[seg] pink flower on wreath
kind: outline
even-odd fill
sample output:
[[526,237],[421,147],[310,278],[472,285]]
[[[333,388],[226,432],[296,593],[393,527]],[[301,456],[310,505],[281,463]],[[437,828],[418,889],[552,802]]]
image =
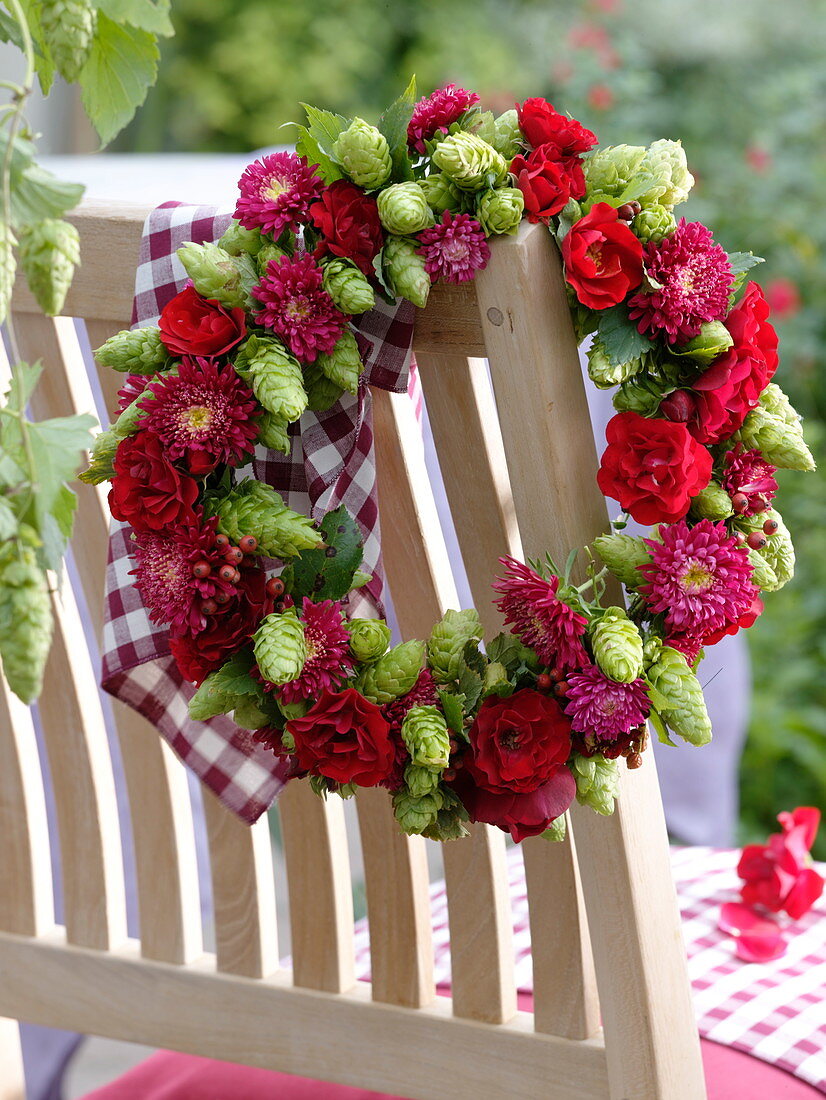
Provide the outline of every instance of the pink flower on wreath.
[[647,580],[640,588],[650,611],[664,614],[667,633],[679,635],[686,633],[698,636],[713,632],[738,619],[749,609],[758,590],[752,579],[752,567],[745,547],[739,545],[728,533],[724,523],[704,519],[691,527],[683,520],[659,527],[659,540],[645,539],[652,560],[638,568]]
[[336,308],[331,297],[323,288],[321,270],[310,255],[302,255],[291,259],[286,256],[270,261],[260,283],[252,289],[252,295],[262,305],[255,314],[256,321],[282,338],[294,355],[303,362],[313,363],[320,352],[327,353],[332,351],[347,323],[347,317]]
[[629,316],[638,322],[639,332],[653,336],[662,333],[667,343],[680,346],[697,336],[703,323],[723,319],[727,314],[729,297],[733,284],[733,276],[728,255],[720,245],[715,244],[710,230],[700,222],[688,223],[683,218],[673,233],[658,243],[650,242],[644,249],[644,266],[649,279],[660,286],[650,291],[640,291],[629,300]]
[[417,250],[425,259],[425,269],[432,279],[441,278],[448,282],[458,283],[472,279],[477,271],[485,267],[490,257],[490,253],[481,224],[466,214],[453,214],[445,209],[440,222],[420,233],[418,238],[423,246]]
[[784,812],[778,815],[783,833],[772,834],[765,845],[747,845],[743,850],[737,869],[738,875],[745,881],[740,892],[745,905],[761,905],[772,912],[784,911],[794,920],[800,919],[814,904],[823,892],[824,880],[812,866],[810,853],[820,824],[820,811],[812,807],[798,807],[790,813]]
[[727,452],[724,457],[724,473],[722,479],[722,487],[733,497],[737,494],[743,494],[747,499],[747,506],[739,513],[750,516],[765,511],[776,494],[778,486],[775,477],[776,467],[767,461],[758,449],[744,450],[743,445],[739,444],[732,450]]
[[647,718],[650,708],[650,702],[644,681],[638,679],[630,683],[618,683],[610,679],[596,666],[590,665],[566,677],[568,701],[564,711],[571,719],[573,730],[586,735],[591,734],[600,740],[614,741],[639,726]]
[[151,375],[129,374],[118,392],[118,402],[117,409],[118,413],[125,411],[139,397],[144,393],[151,382],[157,379],[157,375]]
[[509,555],[499,559],[505,567],[505,575],[494,582],[493,587],[501,596],[495,601],[506,622],[525,645],[534,649],[540,661],[547,666],[557,666],[565,670],[577,668],[589,662],[581,640],[588,621],[557,596],[559,578],[553,575],[548,582],[532,569]]
[[252,392],[230,365],[219,366],[214,361],[198,357],[192,359],[184,357],[177,374],[167,373],[147,386],[153,398],[144,400],[141,407],[147,411],[141,426],[157,436],[171,460],[184,461],[191,474],[197,477],[210,473],[220,464],[241,465],[252,455],[259,428],[255,419],[259,407]]
[[431,94],[420,99],[415,106],[407,131],[407,145],[422,154],[426,152],[425,142],[434,136],[438,130],[447,130],[468,108],[478,102],[480,98],[478,94],[449,83]]
[[238,183],[240,195],[237,201],[235,217],[243,227],[249,230],[259,228],[277,238],[285,228],[291,228],[306,219],[310,204],[319,198],[324,187],[322,179],[314,173],[315,166],[309,166],[306,159],[294,153],[281,152],[267,155],[247,166]]
[[299,677],[281,686],[278,691],[279,698],[285,703],[293,703],[299,700],[318,698],[323,691],[337,692],[343,681],[353,673],[353,664],[349,649],[349,635],[343,624],[341,605],[331,600],[316,602],[304,597],[301,616],[307,650],[307,659]]
[[410,691],[382,706],[382,712],[390,727],[390,735],[395,747],[395,759],[392,771],[380,785],[392,791],[398,790],[404,783],[404,768],[410,758],[409,752],[401,736],[401,726],[408,711],[414,707],[426,705],[439,705],[438,692],[430,670],[424,667]]

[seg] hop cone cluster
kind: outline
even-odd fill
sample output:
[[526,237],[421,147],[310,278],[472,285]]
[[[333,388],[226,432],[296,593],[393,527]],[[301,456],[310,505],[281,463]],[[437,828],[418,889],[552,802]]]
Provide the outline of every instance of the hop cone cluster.
[[428,663],[436,683],[447,683],[458,679],[464,665],[464,651],[468,642],[481,642],[483,631],[477,610],[471,609],[462,611],[448,610],[441,621],[434,626],[427,644]]
[[346,625],[350,638],[349,644],[352,654],[359,662],[368,663],[378,660],[386,652],[391,633],[389,628],[384,620],[372,619],[352,619]]
[[601,341],[597,337],[593,341],[587,355],[589,376],[598,388],[609,388],[621,384],[640,372],[644,365],[644,360],[638,356],[626,362],[617,364],[609,358]]
[[333,152],[337,160],[354,183],[368,190],[374,190],[382,186],[390,176],[392,168],[392,162],[387,141],[381,131],[357,116],[347,129],[338,136],[333,146]]
[[634,232],[644,243],[653,242],[658,243],[671,234],[676,227],[676,221],[671,210],[657,203],[652,203],[646,207],[634,218],[633,225]]
[[374,291],[366,278],[351,261],[343,259],[334,259],[325,264],[323,271],[323,286],[332,299],[336,307],[342,312],[349,315],[358,315],[373,308],[375,301]]
[[280,613],[272,613],[264,619],[253,637],[253,649],[258,668],[264,679],[273,684],[280,685],[293,681],[300,676],[307,658],[307,648],[303,626],[298,619],[294,607]]
[[448,176],[443,173],[433,173],[418,182],[423,191],[430,207],[439,214],[447,210],[454,212],[462,212],[464,203],[464,197],[459,189]]
[[246,229],[233,219],[225,232],[216,244],[232,256],[237,256],[245,253],[253,257],[257,256],[263,243],[259,228],[251,229]]
[[595,624],[591,638],[595,660],[601,671],[612,680],[621,683],[632,683],[642,675],[643,667],[643,642],[636,625],[628,619],[622,608],[613,607],[608,609],[603,619]]
[[519,127],[517,111],[513,109],[509,109],[496,118],[494,124],[494,133],[490,143],[505,159],[509,163],[520,149],[522,141],[522,135]]
[[420,232],[434,223],[434,217],[424,192],[417,182],[404,182],[389,186],[380,192],[377,198],[378,212],[384,228],[391,234],[402,236],[412,235]]
[[129,330],[123,330],[110,337],[94,354],[98,364],[126,373],[150,375],[165,369],[169,361],[169,355],[160,338],[160,330],[156,325]]
[[97,13],[95,5],[88,0],[42,0],[40,17],[42,31],[58,71],[69,84],[76,81],[88,58],[97,23]]
[[440,772],[426,767],[422,767],[411,763],[404,768],[404,782],[410,795],[415,798],[422,798],[434,792],[438,787],[440,780]]
[[627,587],[633,589],[638,587],[645,580],[639,571],[639,567],[650,562],[650,555],[642,538],[621,534],[611,534],[597,537],[594,541],[593,546],[611,572]]
[[49,595],[45,578],[30,547],[17,542],[4,545],[0,562],[0,653],[6,678],[12,690],[26,704],[33,702],[41,691],[44,671],[52,637],[52,619]]
[[394,647],[365,669],[360,679],[359,689],[366,698],[377,704],[386,704],[410,691],[418,678],[424,659],[424,643],[419,640],[412,640]]
[[395,817],[401,828],[407,835],[419,835],[435,824],[444,801],[441,790],[437,788],[428,793],[418,796],[403,788],[393,796],[393,808]]
[[521,189],[510,187],[484,190],[477,198],[476,216],[486,235],[497,234],[515,234],[519,228],[524,208],[524,197]]
[[394,294],[410,301],[419,308],[424,308],[427,302],[431,284],[430,277],[425,268],[425,260],[417,251],[417,242],[404,237],[390,236],[386,240],[383,253],[385,275]]
[[575,778],[577,791],[576,795],[578,803],[592,807],[596,812],[609,817],[614,812],[614,803],[619,791],[619,771],[617,760],[608,760],[599,753],[587,758],[576,753],[572,760],[571,769]]
[[418,767],[439,770],[446,768],[449,761],[450,748],[449,743],[450,737],[444,717],[436,707],[431,705],[411,707],[407,713],[402,724],[401,735],[410,755],[412,763]]
[[177,249],[177,255],[199,294],[208,299],[216,300],[228,308],[239,308],[250,309],[250,300],[242,281],[242,272],[239,260],[219,245],[208,242],[201,244],[190,242]]
[[218,517],[218,530],[237,544],[242,537],[250,535],[257,539],[259,552],[271,557],[284,558],[295,556],[303,550],[320,546],[322,539],[309,518],[288,508],[275,490],[262,482],[246,478],[222,497],[206,497],[204,503],[205,509]]
[[804,471],[815,470],[814,459],[804,439],[800,419],[786,419],[781,411],[775,412],[763,406],[763,402],[748,414],[740,430],[733,437],[742,442],[747,449],[759,449],[766,460],[776,467]]
[[700,683],[689,667],[683,654],[668,646],[661,646],[658,651],[649,641],[646,645],[646,658],[653,659],[647,668],[647,675],[652,687],[663,696],[669,705],[662,715],[670,729],[692,745],[702,746],[712,739],[712,729]]
[[741,517],[738,521],[737,527],[745,532],[761,531],[766,520],[773,520],[777,525],[775,532],[767,537],[767,545],[757,552],[768,564],[774,574],[774,582],[769,577],[769,583],[763,583],[755,576],[755,582],[766,591],[773,591],[781,588],[793,578],[795,567],[795,553],[791,535],[779,512],[771,508],[753,517]]
[[286,455],[290,453],[290,439],[287,429],[287,422],[265,409],[258,420],[258,440],[265,448],[278,451]]
[[20,236],[19,259],[29,286],[42,310],[48,315],[56,315],[61,312],[80,254],[79,234],[76,228],[68,222],[52,217],[25,227]]
[[730,496],[717,481],[711,481],[707,487],[691,500],[691,514],[699,518],[706,518],[716,521],[724,520],[733,514],[733,510]]
[[665,139],[660,139],[651,144],[645,153],[639,166],[640,173],[652,175],[654,181],[650,189],[643,195],[639,196],[639,200],[644,207],[651,202],[670,209],[686,200],[694,184],[694,178],[688,169],[685,153],[681,143]]
[[364,369],[356,340],[351,329],[346,328],[330,354],[320,352],[317,357],[317,364],[324,376],[341,389],[353,394],[357,394],[359,378]]
[[504,158],[489,144],[475,135],[467,132],[460,132],[450,135],[437,144],[432,157],[434,164],[463,191],[478,191],[484,187],[501,185],[507,179],[508,169]]
[[236,361],[236,368],[249,383],[261,405],[276,416],[287,422],[296,422],[307,408],[308,400],[303,381],[301,366],[278,339],[252,337],[243,347],[241,360]]
[[701,363],[709,364],[733,345],[733,338],[728,330],[721,321],[703,322],[697,336],[693,338],[681,347],[679,353],[681,357],[686,356]]
[[[646,154],[645,147],[621,144],[597,149],[584,159],[584,169],[587,182],[589,196],[598,193],[602,195],[618,198],[635,175]],[[594,198],[599,201],[598,195]]]

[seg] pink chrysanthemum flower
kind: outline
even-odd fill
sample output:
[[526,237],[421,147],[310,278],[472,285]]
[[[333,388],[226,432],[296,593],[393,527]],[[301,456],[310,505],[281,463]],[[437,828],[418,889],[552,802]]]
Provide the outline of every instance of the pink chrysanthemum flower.
[[485,239],[485,235],[478,221],[465,214],[454,214],[445,209],[442,220],[419,234],[422,247],[417,250],[425,259],[426,272],[434,279],[440,277],[451,283],[458,283],[472,279],[476,271],[485,267],[490,257],[490,251]]
[[349,648],[349,635],[344,627],[340,603],[328,600],[316,603],[304,597],[301,615],[307,649],[307,658],[300,677],[278,688],[279,698],[286,703],[292,703],[302,699],[316,699],[326,690],[335,692],[353,671],[353,663]]
[[140,425],[158,437],[171,460],[184,460],[188,469],[194,476],[203,476],[223,463],[235,466],[245,462],[252,453],[258,429],[254,416],[259,408],[253,393],[239,377],[231,365],[220,367],[212,360],[183,358],[177,374],[167,374],[147,386],[154,399],[141,403],[147,414]]
[[285,228],[293,227],[306,218],[310,204],[320,197],[325,184],[314,172],[315,166],[309,166],[306,159],[294,153],[280,152],[267,155],[249,165],[242,175],[238,185],[240,193],[234,216],[246,230],[259,228],[277,238]]
[[638,679],[630,683],[618,683],[608,678],[597,666],[589,665],[579,672],[566,676],[568,686],[565,712],[571,719],[573,731],[587,735],[591,734],[599,740],[613,741],[637,727],[647,718],[650,708],[650,702],[644,681]]
[[[203,606],[205,601],[218,599],[224,607],[239,592],[236,585],[220,576],[220,567],[226,563],[222,550],[215,547],[217,519],[213,517],[203,523],[197,522],[177,527],[167,533],[140,533],[134,545],[137,567],[131,574],[135,576],[135,585],[146,607],[151,621],[170,625],[170,633],[195,635],[206,628],[207,620]],[[207,563],[210,568],[209,575],[196,577],[193,571],[195,564]]]
[[725,250],[714,242],[712,234],[701,222],[687,223],[683,218],[672,234],[658,243],[650,242],[644,250],[644,265],[648,277],[661,287],[650,292],[638,292],[629,301],[629,316],[638,322],[639,332],[653,336],[663,333],[668,344],[680,345],[697,336],[703,323],[723,319],[728,311],[728,302],[733,283],[731,266]]
[[422,154],[426,152],[425,141],[433,137],[437,130],[445,130],[462,115],[464,111],[480,100],[478,94],[450,83],[417,101],[407,131],[407,145]]
[[126,410],[138,397],[145,392],[148,386],[156,377],[152,375],[129,374],[124,384],[118,392],[118,404],[117,408],[118,414]]
[[320,352],[327,353],[332,351],[347,324],[347,317],[336,308],[331,297],[322,287],[322,272],[311,256],[303,255],[291,259],[285,256],[269,262],[266,273],[251,294],[262,304],[255,316],[256,321],[280,336],[295,356],[304,362],[314,362]]
[[725,471],[722,480],[722,487],[733,497],[739,493],[744,495],[748,502],[745,509],[735,509],[742,515],[753,515],[765,511],[776,494],[778,486],[775,477],[776,467],[767,461],[758,449],[744,450],[743,445],[739,444],[732,450],[727,452],[724,458]]
[[746,551],[727,531],[724,523],[703,519],[690,528],[685,520],[659,527],[660,540],[644,539],[651,553],[651,562],[639,567],[647,582],[639,588],[653,613],[664,613],[667,632],[677,635],[689,633],[699,637],[719,629],[742,615],[750,606],[758,591],[752,579],[752,568]]
[[525,645],[533,649],[542,663],[548,666],[557,666],[565,670],[577,668],[587,663],[588,659],[581,641],[588,620],[573,610],[557,596],[559,578],[554,575],[548,582],[528,566],[507,555],[499,560],[506,567],[504,576],[496,579],[493,588],[502,595],[495,602],[508,624]]

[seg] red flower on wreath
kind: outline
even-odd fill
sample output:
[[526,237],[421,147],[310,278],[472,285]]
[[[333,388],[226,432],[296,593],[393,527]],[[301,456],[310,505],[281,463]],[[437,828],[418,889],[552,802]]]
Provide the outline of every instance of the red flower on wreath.
[[641,283],[643,275],[643,246],[624,221],[619,220],[617,210],[606,203],[596,203],[588,214],[575,223],[562,242],[561,249],[565,267],[565,276],[581,304],[595,310],[606,309],[621,302],[629,292]]
[[387,778],[394,764],[395,750],[390,734],[390,728],[379,707],[365,698],[352,687],[336,693],[325,691],[304,717],[287,721],[286,728],[295,741],[295,754],[300,768],[308,773],[321,776],[342,784],[353,783],[363,786],[376,786]]
[[578,198],[584,193],[584,186],[580,189],[572,179],[564,163],[558,159],[554,145],[543,145],[532,151],[527,158],[521,155],[515,156],[509,168],[524,196],[526,216],[533,223],[550,218],[562,210],[571,197]]
[[505,566],[504,576],[496,578],[492,586],[499,595],[495,602],[506,622],[525,645],[533,649],[542,663],[551,666],[557,665],[566,670],[579,667],[587,661],[587,655],[581,641],[587,625],[585,617],[575,611],[558,596],[559,578],[554,575],[547,581],[527,565],[509,556],[500,558],[500,563]]
[[576,783],[569,768],[562,764],[551,778],[530,792],[491,791],[476,784],[467,769],[461,768],[450,785],[462,802],[472,822],[485,822],[509,833],[517,844],[527,837],[541,834],[570,807],[576,793]]
[[534,148],[547,144],[553,145],[558,152],[558,159],[577,155],[587,151],[597,144],[598,139],[595,134],[576,120],[560,113],[544,98],[534,97],[516,105],[519,127],[527,142]]
[[640,524],[673,523],[687,513],[691,498],[708,485],[712,470],[712,455],[693,438],[684,424],[663,420],[645,418],[634,412],[629,411],[616,414],[609,422],[606,429],[607,448],[603,454],[596,480],[603,494],[616,500]]
[[422,246],[416,251],[425,258],[425,269],[432,279],[443,278],[446,282],[459,283],[472,279],[477,271],[485,267],[490,257],[490,250],[480,223],[465,213],[454,214],[445,209],[439,222],[419,233],[419,240]]
[[286,151],[266,155],[247,166],[238,183],[240,194],[236,204],[235,217],[243,227],[249,230],[259,228],[277,238],[285,228],[292,228],[305,219],[311,202],[319,198],[324,186],[322,179],[314,173],[317,165],[310,166],[306,158]]
[[256,307],[255,320],[280,336],[295,356],[303,362],[314,362],[319,353],[331,353],[347,324],[347,317],[336,308],[331,297],[323,287],[323,278],[321,270],[312,257],[306,254],[292,258],[285,256],[268,263],[266,272],[252,291],[252,296],[260,305]]
[[786,812],[777,815],[783,832],[771,835],[765,845],[747,845],[743,850],[737,869],[738,875],[745,881],[740,892],[745,905],[761,905],[772,912],[784,911],[796,921],[808,912],[823,892],[824,880],[812,866],[810,853],[820,824],[820,811],[812,807],[798,807],[790,813]]
[[121,442],[117,449],[113,463],[114,473],[109,494],[109,506],[114,519],[129,523],[136,531],[161,531],[179,524],[193,522],[195,518],[193,509],[199,494],[198,482],[180,472],[171,464],[159,439],[151,432],[141,431]]
[[158,321],[163,345],[174,355],[187,355],[211,358],[225,354],[243,339],[246,331],[245,314],[242,308],[228,309],[216,301],[204,298],[192,286],[188,286],[166,304]]
[[316,259],[328,253],[352,260],[366,276],[373,276],[373,260],[383,246],[384,238],[376,200],[354,184],[344,180],[336,180],[325,189],[320,200],[310,207],[310,215],[322,238],[315,251]]
[[415,105],[407,131],[407,145],[421,154],[425,154],[426,150],[425,142],[433,137],[438,130],[446,131],[468,108],[479,101],[479,95],[450,83],[419,100]]

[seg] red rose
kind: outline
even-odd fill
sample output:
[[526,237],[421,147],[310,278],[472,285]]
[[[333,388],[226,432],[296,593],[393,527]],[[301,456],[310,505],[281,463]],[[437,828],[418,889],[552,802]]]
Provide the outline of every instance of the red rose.
[[171,353],[178,355],[190,355],[211,358],[224,354],[242,340],[246,332],[244,311],[240,308],[228,309],[216,301],[203,298],[192,286],[188,286],[166,304],[158,321],[162,342]]
[[743,902],[748,905],[762,905],[773,912],[785,911],[793,920],[800,919],[823,893],[824,881],[811,865],[810,851],[820,823],[820,811],[812,807],[799,807],[790,813],[782,813],[777,816],[784,832],[771,835],[766,845],[749,845],[744,847],[737,869],[738,874],[744,881],[741,891]]
[[625,222],[619,220],[617,210],[606,203],[596,203],[588,214],[575,223],[562,242],[561,249],[565,267],[566,280],[573,288],[579,301],[590,309],[601,310],[617,304],[623,300],[629,292],[641,283],[643,275],[643,246]]
[[716,644],[728,635],[734,635],[741,629],[747,629],[753,625],[764,609],[764,605],[759,596],[755,596],[750,606],[739,618],[716,630],[705,634],[702,639],[701,646],[706,647]]
[[518,793],[503,791],[490,791],[476,785],[466,768],[460,769],[455,780],[451,785],[461,800],[473,822],[484,822],[509,832],[516,843],[527,837],[541,834],[571,805],[576,793],[576,783],[570,770],[564,764],[559,766],[550,779],[528,793]]
[[741,427],[749,411],[756,407],[760,395],[775,373],[778,363],[778,339],[776,331],[768,321],[769,306],[758,284],[750,282],[741,300],[728,314],[725,323],[734,340],[733,346],[720,356],[692,384],[697,410],[688,423],[689,430],[700,442],[712,444],[728,438]]
[[115,473],[109,494],[109,507],[114,518],[128,523],[138,531],[161,531],[171,526],[194,520],[193,508],[199,493],[198,482],[180,472],[169,462],[158,438],[148,431],[142,431],[120,442],[113,463]]
[[391,773],[395,759],[395,748],[390,735],[390,727],[378,707],[352,688],[336,693],[325,691],[304,717],[290,720],[285,727],[294,739],[299,766],[307,772],[325,777],[340,783],[355,783],[361,786],[376,786]]
[[523,689],[508,697],[489,696],[482,704],[469,732],[470,752],[464,759],[465,766],[477,784],[488,790],[512,792],[531,792],[552,777],[568,758],[571,748],[571,724],[556,699],[532,689]]
[[581,125],[578,121],[557,112],[551,104],[542,98],[529,98],[522,104],[516,104],[519,127],[527,141],[534,149],[549,142],[558,150],[560,158],[585,152],[597,144],[597,138],[595,134]]
[[527,158],[520,155],[514,158],[510,166],[510,171],[516,178],[517,185],[523,193],[528,220],[534,223],[552,216],[560,212],[572,196],[572,181],[564,165],[555,154],[555,148],[545,145],[531,152]]
[[209,673],[220,667],[239,649],[244,645],[255,631],[263,618],[273,610],[274,601],[266,592],[267,575],[260,569],[242,569],[240,581],[237,586],[238,595],[207,619],[207,627],[196,635],[170,636],[170,649],[185,679],[199,685]]
[[604,495],[613,498],[641,524],[673,523],[687,513],[691,498],[707,486],[711,477],[712,455],[692,437],[684,424],[658,419],[648,419],[630,411],[617,414],[608,423],[606,430],[608,446],[602,456],[597,482]]
[[337,256],[351,259],[367,277],[374,274],[372,261],[383,246],[384,238],[376,201],[353,183],[338,179],[325,189],[320,200],[310,207],[310,215],[322,236],[315,253],[317,258],[329,252]]

